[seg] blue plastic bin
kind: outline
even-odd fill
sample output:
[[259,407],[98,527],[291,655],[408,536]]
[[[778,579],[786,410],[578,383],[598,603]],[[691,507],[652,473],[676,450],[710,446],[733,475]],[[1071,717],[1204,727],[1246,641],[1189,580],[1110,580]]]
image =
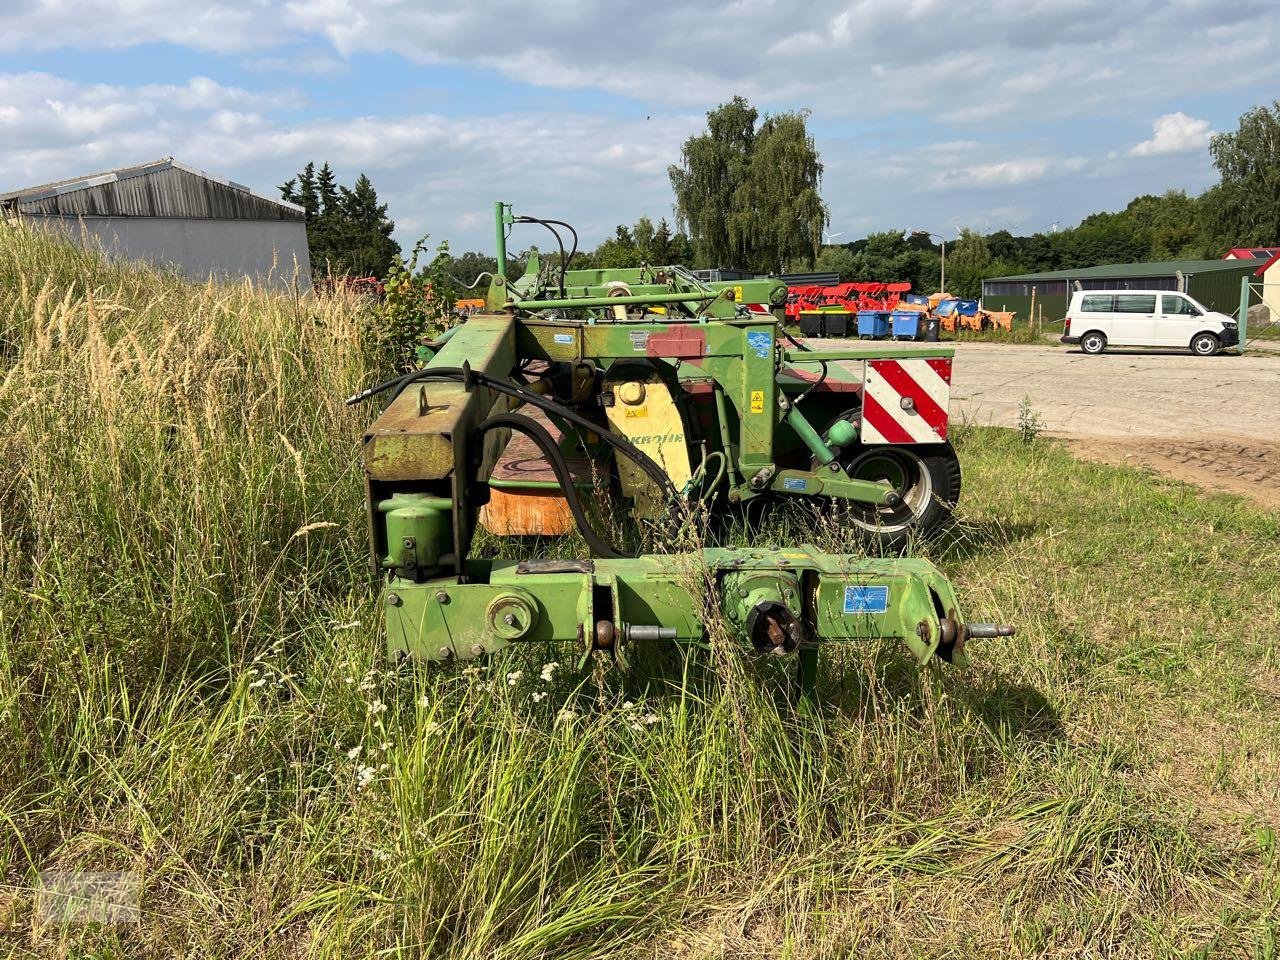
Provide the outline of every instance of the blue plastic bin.
[[908,293],[902,296],[902,301],[908,303],[920,305],[928,305],[929,299],[927,295]]
[[915,311],[893,311],[892,316],[892,334],[895,339],[919,339],[920,313]]
[[886,337],[889,332],[889,314],[881,311],[864,311],[857,312],[857,323],[858,337],[863,338],[880,339]]
[[979,301],[975,300],[958,300],[956,307],[956,313],[963,316],[976,316],[979,308]]

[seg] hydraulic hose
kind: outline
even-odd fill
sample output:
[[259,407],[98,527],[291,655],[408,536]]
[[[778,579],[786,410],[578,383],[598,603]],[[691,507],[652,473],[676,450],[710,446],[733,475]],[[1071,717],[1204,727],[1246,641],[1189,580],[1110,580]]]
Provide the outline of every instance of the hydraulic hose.
[[562,452],[549,432],[534,420],[518,413],[502,413],[490,417],[481,423],[478,428],[481,433],[500,428],[507,428],[523,434],[531,440],[548,460],[563,491],[566,502],[578,529],[590,549],[598,556],[611,559],[630,558],[637,555],[619,551],[602,538],[592,526],[583,509],[579,495]]
[[414,381],[443,380],[466,383],[475,383],[534,406],[592,433],[634,462],[670,499],[678,498],[678,492],[667,473],[646,454],[628,440],[610,432],[563,404],[522,387],[514,382],[465,368],[449,367],[428,367],[405,374],[369,388],[347,399],[346,404],[351,405],[395,388],[395,396]]
[[[819,360],[820,368],[819,378],[792,401],[793,406],[798,405],[820,386],[824,383],[828,375],[827,361]],[[805,352],[814,352],[812,348],[798,340],[787,331],[781,330],[783,336],[794,346],[798,349]]]

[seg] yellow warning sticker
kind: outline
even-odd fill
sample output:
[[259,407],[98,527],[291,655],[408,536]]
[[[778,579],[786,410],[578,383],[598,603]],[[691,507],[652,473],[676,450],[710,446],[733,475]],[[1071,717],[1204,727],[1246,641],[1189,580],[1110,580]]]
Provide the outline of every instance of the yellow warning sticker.
[[735,285],[733,288],[734,300],[739,303],[743,302],[743,289],[741,285]]
[[641,407],[628,408],[624,408],[625,418],[642,418],[647,417],[648,413],[647,406],[639,406]]
[[764,412],[764,391],[760,390],[751,391],[750,400],[750,412],[756,414]]

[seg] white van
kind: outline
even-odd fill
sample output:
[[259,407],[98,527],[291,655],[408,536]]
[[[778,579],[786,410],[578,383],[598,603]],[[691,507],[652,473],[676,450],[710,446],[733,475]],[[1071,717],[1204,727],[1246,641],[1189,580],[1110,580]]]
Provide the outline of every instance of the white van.
[[1238,345],[1238,325],[1230,316],[1209,310],[1185,293],[1147,290],[1091,290],[1073,292],[1065,320],[1062,343],[1079,345],[1084,354],[1099,354],[1109,346],[1177,347],[1187,349],[1199,356],[1211,356],[1222,348]]

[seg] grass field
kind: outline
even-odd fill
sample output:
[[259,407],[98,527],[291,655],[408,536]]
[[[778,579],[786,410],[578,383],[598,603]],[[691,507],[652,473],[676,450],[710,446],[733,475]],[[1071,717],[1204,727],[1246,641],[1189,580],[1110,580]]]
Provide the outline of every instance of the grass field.
[[[820,711],[798,714],[778,699],[770,671],[729,659],[718,677],[668,658],[662,672],[628,674],[600,663],[579,676],[572,649],[528,649],[477,668],[390,668],[382,658],[365,543],[358,437],[371,410],[345,408],[340,399],[381,373],[349,303],[292,301],[115,268],[9,227],[0,231],[0,932],[6,951],[64,957],[291,956],[590,957],[1280,957],[1280,657],[1280,520],[1236,501],[1121,469],[1076,462],[1052,442],[984,428],[959,434],[967,484],[957,532],[928,551],[955,580],[968,616],[1017,623],[1017,639],[973,644],[973,668],[917,670],[895,646],[848,647],[826,659]],[[61,927],[37,911],[33,891],[41,871],[133,871],[142,885],[138,923]]]

